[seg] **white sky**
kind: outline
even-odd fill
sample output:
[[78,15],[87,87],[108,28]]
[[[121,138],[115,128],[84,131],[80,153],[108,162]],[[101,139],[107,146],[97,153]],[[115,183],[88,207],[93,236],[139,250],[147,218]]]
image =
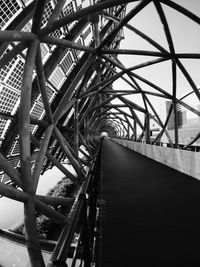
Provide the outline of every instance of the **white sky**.
[[[183,15],[169,7],[163,4],[162,4],[170,29],[174,43],[175,51],[181,53],[187,52],[190,53],[200,53],[200,26]],[[160,19],[154,5],[151,3],[147,6],[129,22],[133,26],[144,33],[164,47],[165,49],[169,51],[168,45]],[[135,71],[135,73],[149,80],[166,91],[172,94],[172,79],[171,60],[151,66],[143,68]],[[158,51],[158,50],[131,31],[125,28],[124,31],[125,39],[121,41],[120,48],[141,50]],[[180,60],[191,76],[197,87],[200,86],[200,59],[183,59],[185,60]],[[131,67],[144,62],[155,59],[154,57],[127,55],[119,55],[119,58],[126,67]],[[177,69],[177,97],[179,98],[192,90],[188,82],[182,74],[180,70]],[[200,17],[200,0],[177,0],[174,1],[188,9]],[[148,97],[152,102],[158,113],[164,118],[165,116],[165,99],[152,96]],[[124,82],[121,79],[114,83],[114,89],[131,89],[128,84]],[[142,98],[137,95],[129,96],[128,98],[143,106]],[[139,85],[145,90],[156,91],[150,87],[139,81],[138,80]],[[128,4],[127,12],[133,7],[139,2]],[[196,96],[194,96],[194,101],[197,102]]]

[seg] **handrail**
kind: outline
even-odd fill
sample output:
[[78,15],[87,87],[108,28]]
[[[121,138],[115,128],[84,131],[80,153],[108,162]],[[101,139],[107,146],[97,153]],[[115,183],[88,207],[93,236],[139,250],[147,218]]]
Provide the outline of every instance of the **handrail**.
[[144,141],[142,140],[140,141],[132,139],[117,137],[116,139],[121,139],[125,140],[132,141],[136,142],[141,143],[149,144],[157,146],[169,147],[178,149],[187,150],[191,151],[200,152],[200,146],[194,145],[178,144],[179,145],[171,144],[166,142],[162,142],[160,141],[155,143],[152,141]]
[[116,139],[111,139],[111,140],[138,153],[152,159],[176,170],[182,173],[184,173],[190,176],[199,180],[200,168],[198,163],[200,159],[200,153],[198,152],[191,151],[179,149],[175,149],[171,147],[163,146],[157,146],[145,143],[141,143],[128,140]]

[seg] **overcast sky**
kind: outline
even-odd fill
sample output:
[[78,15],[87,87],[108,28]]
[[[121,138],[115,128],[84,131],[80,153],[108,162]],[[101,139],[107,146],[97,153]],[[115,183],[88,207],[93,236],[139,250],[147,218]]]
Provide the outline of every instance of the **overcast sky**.
[[[175,51],[181,53],[187,52],[192,53],[200,53],[200,26],[183,15],[169,7],[163,4],[162,6],[164,10],[170,29],[174,44]],[[147,6],[129,22],[132,25],[147,35],[162,46],[169,51],[168,45],[160,19],[154,5],[151,3]],[[168,61],[137,70],[134,72],[149,80],[168,92],[172,94],[172,78],[171,61]],[[121,43],[120,48],[156,51],[158,50],[131,31],[125,28],[124,29],[125,39]],[[181,61],[191,76],[196,85],[200,87],[200,59],[185,59]],[[120,55],[119,57],[125,66],[131,67],[144,62],[155,59],[152,57],[140,56]],[[188,92],[192,90],[187,81],[178,68],[177,71],[177,97],[182,97]],[[176,2],[182,5],[200,17],[200,0],[177,0]],[[159,113],[163,113],[165,117],[165,100],[154,97],[148,97],[153,103]],[[121,81],[117,81],[114,86],[115,89],[121,88],[126,89],[131,89],[128,85]],[[128,98],[143,106],[141,97],[135,95]],[[145,90],[156,91],[138,80],[139,85]],[[127,12],[137,4],[139,2],[128,4]]]

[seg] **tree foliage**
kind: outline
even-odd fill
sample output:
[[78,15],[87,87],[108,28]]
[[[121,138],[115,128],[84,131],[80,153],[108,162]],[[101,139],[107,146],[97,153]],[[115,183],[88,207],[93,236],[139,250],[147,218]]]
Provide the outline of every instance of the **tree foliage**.
[[[39,237],[39,238],[44,239],[48,239],[57,240],[58,237],[61,230],[61,226],[50,218],[48,218],[44,215],[38,213],[36,214],[37,220],[37,226]],[[63,179],[56,184],[54,188],[50,189],[48,193],[47,192],[47,196],[60,197],[68,197],[72,198],[75,197],[77,190],[77,186],[69,179],[65,177]],[[20,234],[24,235],[25,231],[24,224],[22,224],[17,227],[11,230],[12,231],[18,234]],[[69,207],[63,207],[59,205],[59,206],[53,208],[65,215],[67,215],[70,209]]]

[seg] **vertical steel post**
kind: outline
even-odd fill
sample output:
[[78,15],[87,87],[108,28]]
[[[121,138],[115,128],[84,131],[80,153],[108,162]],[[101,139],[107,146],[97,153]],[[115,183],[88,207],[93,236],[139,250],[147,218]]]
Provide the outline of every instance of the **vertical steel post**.
[[134,141],[137,141],[137,124],[135,118],[133,123],[134,125],[133,124],[134,127]]
[[30,161],[31,157],[30,144],[30,133],[29,129],[30,121],[30,115],[29,115],[31,104],[32,78],[36,54],[38,46],[38,41],[32,41],[29,46],[27,52],[25,64],[22,84],[21,91],[21,96],[19,114],[19,129],[20,151],[20,160],[21,166],[20,166],[22,182],[23,183],[25,192],[29,195],[29,199],[24,204],[24,221],[26,233],[27,248],[32,266],[45,267],[40,247],[36,226],[35,209],[34,194],[34,190],[33,181],[31,175],[31,166]]
[[175,142],[175,147],[179,146],[178,145],[178,119],[177,108],[177,104],[175,100],[173,100],[173,104],[174,120],[174,137],[175,141],[174,144]]
[[146,118],[146,142],[149,143],[150,141],[150,118],[149,113],[146,113],[145,120]]
[[78,99],[75,103],[74,108],[75,108],[74,115],[74,131],[75,129],[74,136],[75,152],[75,153],[78,159],[79,145],[79,131],[78,116]]

